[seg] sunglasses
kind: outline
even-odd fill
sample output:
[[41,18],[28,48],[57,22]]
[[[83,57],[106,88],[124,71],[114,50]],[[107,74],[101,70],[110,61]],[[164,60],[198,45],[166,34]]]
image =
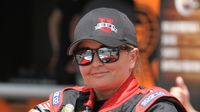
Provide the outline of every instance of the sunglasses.
[[94,54],[96,53],[99,59],[102,63],[111,63],[116,62],[119,58],[120,50],[127,50],[134,49],[127,46],[121,46],[119,47],[113,47],[115,48],[109,47],[102,47],[95,49],[88,49],[90,48],[82,49],[80,50],[75,52],[74,55],[76,61],[78,65],[84,66],[88,65],[92,63],[94,58]]

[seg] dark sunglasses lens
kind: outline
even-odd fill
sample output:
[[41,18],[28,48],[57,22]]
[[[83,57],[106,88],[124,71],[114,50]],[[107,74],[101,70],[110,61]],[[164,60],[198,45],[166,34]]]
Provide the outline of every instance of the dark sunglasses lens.
[[119,52],[118,48],[101,48],[97,50],[99,51],[98,52],[99,58],[100,58],[102,62],[107,63],[111,63],[117,61],[119,57]]
[[92,61],[92,50],[84,50],[80,51],[75,54],[75,58],[78,64],[81,65],[87,65],[91,63]]

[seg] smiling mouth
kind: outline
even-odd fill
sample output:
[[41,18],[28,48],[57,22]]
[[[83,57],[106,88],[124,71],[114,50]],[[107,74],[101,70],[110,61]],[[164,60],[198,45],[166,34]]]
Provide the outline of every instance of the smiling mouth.
[[97,77],[101,77],[105,75],[105,74],[109,72],[107,71],[103,72],[100,72],[92,73],[92,76]]

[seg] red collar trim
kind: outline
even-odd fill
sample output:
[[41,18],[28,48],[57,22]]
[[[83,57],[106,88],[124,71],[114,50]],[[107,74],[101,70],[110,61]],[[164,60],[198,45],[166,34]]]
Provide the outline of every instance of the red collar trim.
[[130,76],[127,80],[119,89],[113,96],[106,101],[102,107],[101,106],[100,112],[103,112],[113,109],[117,107],[126,101],[133,96],[139,92],[135,92],[138,90],[139,85],[137,81],[134,76]]

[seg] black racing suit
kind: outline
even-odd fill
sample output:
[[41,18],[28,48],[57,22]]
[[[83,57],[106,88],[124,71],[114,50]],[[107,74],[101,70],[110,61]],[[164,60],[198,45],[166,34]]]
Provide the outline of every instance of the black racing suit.
[[[98,110],[98,112],[187,112],[185,108],[183,106],[176,98],[171,95],[165,90],[161,88],[155,87],[149,89],[143,88],[141,88],[136,80],[133,76],[130,76],[128,80],[122,85],[116,93],[102,104],[102,105]],[[29,112],[93,112],[94,108],[94,102],[95,97],[93,89],[85,87],[73,87],[71,88],[65,88],[62,90],[51,94],[48,101],[45,102],[38,105]]]

